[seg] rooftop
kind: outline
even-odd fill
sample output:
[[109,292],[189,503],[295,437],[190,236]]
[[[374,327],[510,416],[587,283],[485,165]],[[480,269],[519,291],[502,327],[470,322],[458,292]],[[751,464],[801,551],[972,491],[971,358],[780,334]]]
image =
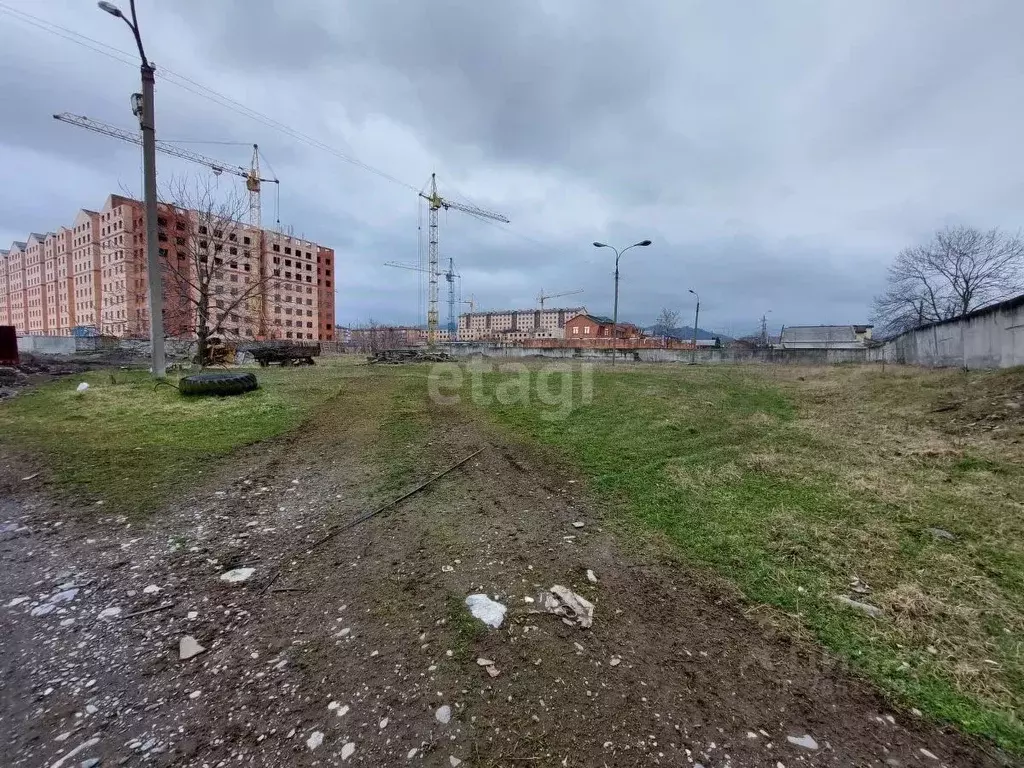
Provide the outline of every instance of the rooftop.
[[853,342],[858,341],[854,325],[817,325],[815,326],[789,326],[784,328],[781,337],[781,343],[810,342],[825,342],[830,343]]
[[542,310],[539,308],[487,310],[486,311],[464,312],[460,316],[467,317],[471,317],[504,314],[530,314],[542,311],[546,313],[555,312],[577,313],[575,314],[585,313],[585,307],[546,307]]

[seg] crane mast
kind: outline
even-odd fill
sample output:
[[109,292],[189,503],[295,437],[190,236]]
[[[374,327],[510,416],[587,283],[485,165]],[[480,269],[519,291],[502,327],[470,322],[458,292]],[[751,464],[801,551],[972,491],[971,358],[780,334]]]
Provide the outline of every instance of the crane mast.
[[[450,339],[454,340],[454,335],[457,328],[457,323],[455,313],[455,280],[462,277],[454,271],[454,260],[450,257],[447,271],[443,273],[448,285],[448,302],[449,320],[448,324],[450,335]],[[429,273],[429,269],[417,265],[392,261],[387,261],[384,266],[399,268],[424,273]]]
[[420,192],[420,196],[426,200],[429,209],[428,224],[428,300],[427,323],[428,347],[435,346],[438,326],[438,283],[440,274],[439,267],[438,234],[438,212],[441,208],[460,211],[479,218],[509,223],[509,219],[503,215],[480,208],[452,201],[440,196],[437,191],[436,174],[432,174],[429,186],[429,193]]

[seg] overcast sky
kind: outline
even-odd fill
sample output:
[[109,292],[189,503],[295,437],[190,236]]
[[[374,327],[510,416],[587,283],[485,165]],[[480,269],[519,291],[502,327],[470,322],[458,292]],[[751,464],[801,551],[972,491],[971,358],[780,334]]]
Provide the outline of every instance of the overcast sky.
[[[441,215],[440,252],[455,259],[464,297],[474,295],[480,308],[532,307],[538,292],[586,291],[549,305],[584,303],[592,312],[611,314],[614,253],[591,246],[593,240],[625,245],[649,237],[655,245],[630,251],[621,260],[620,318],[648,324],[665,305],[693,317],[692,287],[701,294],[701,326],[733,334],[753,329],[768,310],[770,325],[865,322],[892,255],[949,222],[1017,229],[1024,224],[1024,45],[1024,4],[1017,0],[706,0],[518,0],[509,3],[472,0],[137,0],[144,43],[156,66],[159,139],[258,142],[281,182],[281,219],[297,233],[337,249],[337,322],[422,322],[418,274],[382,266],[385,260],[416,262],[421,204],[414,192],[160,78],[162,67],[214,89],[418,189],[436,172],[442,193],[506,214],[512,225],[489,225],[454,211]],[[3,9],[16,8],[127,52],[134,49],[129,29],[88,0],[0,0],[0,86],[6,115],[0,123],[0,245],[71,222],[79,207],[100,207],[107,193],[141,188],[139,151],[132,146],[53,121],[51,113],[68,110],[127,128],[136,126],[127,98],[139,86],[136,68],[22,22]],[[239,166],[249,163],[247,148],[228,144],[188,144],[188,148]],[[160,178],[202,169],[160,156]],[[264,200],[264,221],[273,222],[273,194]]]

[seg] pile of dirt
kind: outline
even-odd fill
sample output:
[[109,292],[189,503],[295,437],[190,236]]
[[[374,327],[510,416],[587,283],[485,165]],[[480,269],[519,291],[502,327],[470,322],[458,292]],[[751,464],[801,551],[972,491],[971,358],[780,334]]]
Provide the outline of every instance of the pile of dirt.
[[930,421],[949,432],[988,432],[1012,439],[1024,438],[1024,372],[1015,370],[986,373],[967,380],[963,386],[944,394],[929,411]]

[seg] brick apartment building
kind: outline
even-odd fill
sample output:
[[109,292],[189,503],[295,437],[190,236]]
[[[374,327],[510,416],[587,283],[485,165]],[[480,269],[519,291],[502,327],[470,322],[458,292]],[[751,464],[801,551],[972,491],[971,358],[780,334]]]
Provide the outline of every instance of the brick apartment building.
[[[158,216],[159,253],[163,263],[164,322],[167,336],[190,336],[196,325],[194,265],[197,258],[213,270],[209,284],[211,320],[223,322],[224,337],[239,339],[279,339],[334,340],[336,263],[332,249],[300,238],[231,221],[210,231],[209,220],[198,213],[160,204]],[[31,234],[25,242],[14,242],[9,250],[0,250],[0,325],[14,325],[19,335],[69,335],[86,332],[113,336],[145,338],[149,327],[144,207],[138,200],[110,194],[100,211],[80,210],[70,227],[62,226],[55,232]]]
[[463,313],[459,318],[457,334],[459,341],[487,341],[516,343],[532,339],[559,339],[565,337],[565,325],[567,320],[586,311],[582,306],[575,308],[559,308]]

